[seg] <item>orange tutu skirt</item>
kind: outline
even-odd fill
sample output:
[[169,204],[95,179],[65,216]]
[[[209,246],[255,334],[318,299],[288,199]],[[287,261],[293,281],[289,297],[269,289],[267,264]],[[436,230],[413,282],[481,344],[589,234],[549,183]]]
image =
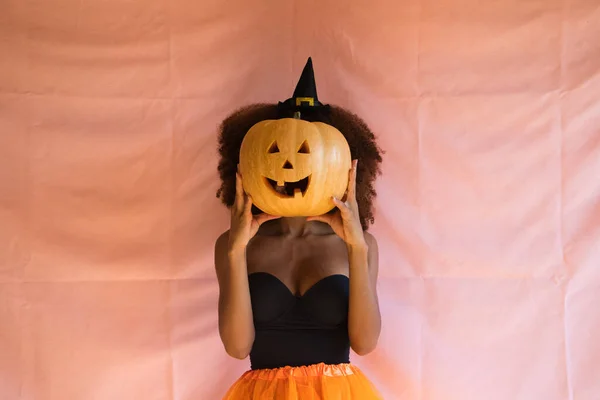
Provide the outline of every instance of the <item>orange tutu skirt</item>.
[[309,366],[251,370],[243,374],[228,391],[223,400],[379,400],[383,399],[363,373],[354,365],[349,364],[327,365],[322,363]]

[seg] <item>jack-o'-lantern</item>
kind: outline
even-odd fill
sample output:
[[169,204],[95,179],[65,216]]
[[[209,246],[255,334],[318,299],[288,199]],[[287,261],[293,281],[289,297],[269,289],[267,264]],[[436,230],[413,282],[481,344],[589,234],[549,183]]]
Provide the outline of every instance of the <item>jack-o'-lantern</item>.
[[321,215],[328,212],[334,207],[332,196],[342,198],[347,188],[349,171],[351,167],[351,156],[348,144],[342,133],[333,126],[320,122],[310,122],[293,118],[261,121],[253,126],[245,136],[240,149],[240,170],[244,189],[252,198],[255,205],[264,212],[284,217]]
[[281,112],[279,119],[263,120],[252,126],[246,134],[241,144],[239,165],[244,189],[252,198],[254,205],[264,212],[274,215],[286,217],[303,216],[314,216],[327,213],[335,207],[331,197],[342,198],[347,190],[351,158],[349,146],[343,134],[332,125],[322,122],[310,122],[301,118],[308,115],[311,120],[317,115],[327,115],[329,108],[318,100],[311,57],[309,57],[291,98],[279,103],[278,108]]

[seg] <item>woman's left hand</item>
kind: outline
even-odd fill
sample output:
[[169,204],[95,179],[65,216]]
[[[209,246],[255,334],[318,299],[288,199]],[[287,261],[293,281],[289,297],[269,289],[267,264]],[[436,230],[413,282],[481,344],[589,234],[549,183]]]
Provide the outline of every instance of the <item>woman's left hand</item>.
[[334,232],[345,241],[349,247],[367,247],[360,219],[358,205],[356,198],[356,184],[357,160],[353,160],[352,166],[349,172],[349,179],[347,192],[345,197],[345,201],[335,198],[332,199],[337,209],[334,213],[311,217],[306,218],[309,221],[320,221],[329,224]]

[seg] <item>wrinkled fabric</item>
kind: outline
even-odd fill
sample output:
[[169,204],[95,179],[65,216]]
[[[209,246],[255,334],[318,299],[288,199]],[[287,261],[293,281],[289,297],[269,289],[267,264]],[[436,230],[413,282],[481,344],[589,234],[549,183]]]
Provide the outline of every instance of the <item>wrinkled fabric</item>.
[[322,363],[318,364],[298,367],[285,367],[273,369],[261,369],[248,371],[239,378],[226,394],[223,400],[355,400],[381,400],[382,398],[371,383],[357,367],[351,364],[345,364],[327,365]]

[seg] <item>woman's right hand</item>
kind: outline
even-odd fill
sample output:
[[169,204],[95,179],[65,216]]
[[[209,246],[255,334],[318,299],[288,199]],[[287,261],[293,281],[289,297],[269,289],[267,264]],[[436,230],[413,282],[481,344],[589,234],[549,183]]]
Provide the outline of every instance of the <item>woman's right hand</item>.
[[231,223],[229,235],[229,251],[243,251],[249,242],[256,234],[259,228],[264,222],[281,217],[264,213],[253,216],[251,211],[252,205],[252,200],[250,196],[246,194],[243,188],[241,175],[238,170],[236,173],[236,193],[235,202],[231,209]]

